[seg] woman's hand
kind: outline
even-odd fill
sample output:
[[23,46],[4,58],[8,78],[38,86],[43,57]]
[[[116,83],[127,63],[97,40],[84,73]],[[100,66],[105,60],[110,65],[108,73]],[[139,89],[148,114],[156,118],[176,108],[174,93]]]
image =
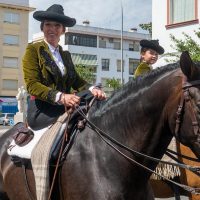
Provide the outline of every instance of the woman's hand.
[[59,103],[60,103],[66,106],[67,107],[73,108],[78,105],[80,104],[80,97],[79,97],[74,94],[68,94],[62,93],[61,96]]
[[100,89],[94,87],[91,92],[92,92],[92,93],[96,98],[100,100],[104,100],[106,97],[105,93]]

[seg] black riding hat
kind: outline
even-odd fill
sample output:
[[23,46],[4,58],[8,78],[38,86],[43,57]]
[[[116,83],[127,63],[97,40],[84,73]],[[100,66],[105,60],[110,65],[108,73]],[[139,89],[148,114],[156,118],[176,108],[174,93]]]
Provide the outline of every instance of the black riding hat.
[[76,20],[74,18],[70,18],[70,17],[64,15],[64,10],[62,6],[58,4],[53,4],[53,5],[49,7],[46,11],[37,11],[33,13],[33,16],[36,20],[41,21],[48,20],[52,20],[61,23],[66,27],[71,27],[75,25],[76,24]]
[[159,40],[144,40],[146,39],[140,41],[140,43],[141,47],[148,48],[155,50],[158,54],[163,54],[164,52],[164,48],[159,45]]

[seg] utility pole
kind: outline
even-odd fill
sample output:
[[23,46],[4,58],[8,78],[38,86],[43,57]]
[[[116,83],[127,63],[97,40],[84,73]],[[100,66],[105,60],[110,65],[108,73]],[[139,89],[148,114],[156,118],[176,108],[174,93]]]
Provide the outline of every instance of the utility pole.
[[123,0],[121,0],[121,83],[123,86],[124,82],[123,73],[124,69],[123,62]]

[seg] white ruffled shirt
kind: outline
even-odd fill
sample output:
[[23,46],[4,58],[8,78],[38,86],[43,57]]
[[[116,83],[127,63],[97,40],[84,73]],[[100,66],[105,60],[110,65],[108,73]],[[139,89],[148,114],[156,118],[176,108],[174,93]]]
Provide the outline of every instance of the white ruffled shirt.
[[53,58],[57,65],[62,75],[63,76],[66,72],[64,64],[61,56],[59,50],[59,46],[55,48],[55,47],[50,44],[46,41],[45,41],[47,44],[51,53],[52,53]]

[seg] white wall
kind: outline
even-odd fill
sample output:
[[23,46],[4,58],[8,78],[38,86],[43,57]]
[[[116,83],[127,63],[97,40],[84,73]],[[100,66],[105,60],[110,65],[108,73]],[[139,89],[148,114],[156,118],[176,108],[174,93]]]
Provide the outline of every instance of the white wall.
[[[152,38],[155,39],[159,39],[159,43],[164,47],[166,53],[168,52],[172,52],[176,51],[174,50],[169,46],[172,44],[173,44],[169,36],[171,34],[173,34],[176,38],[180,39],[185,37],[182,34],[183,31],[193,37],[196,41],[196,42],[200,44],[200,40],[198,39],[197,38],[194,33],[194,30],[196,30],[200,27],[199,24],[196,24],[179,27],[168,29],[166,29],[165,25],[167,25],[167,0],[152,0]],[[198,10],[200,13],[200,1],[198,4]],[[198,13],[198,17],[199,19],[199,15]]]

